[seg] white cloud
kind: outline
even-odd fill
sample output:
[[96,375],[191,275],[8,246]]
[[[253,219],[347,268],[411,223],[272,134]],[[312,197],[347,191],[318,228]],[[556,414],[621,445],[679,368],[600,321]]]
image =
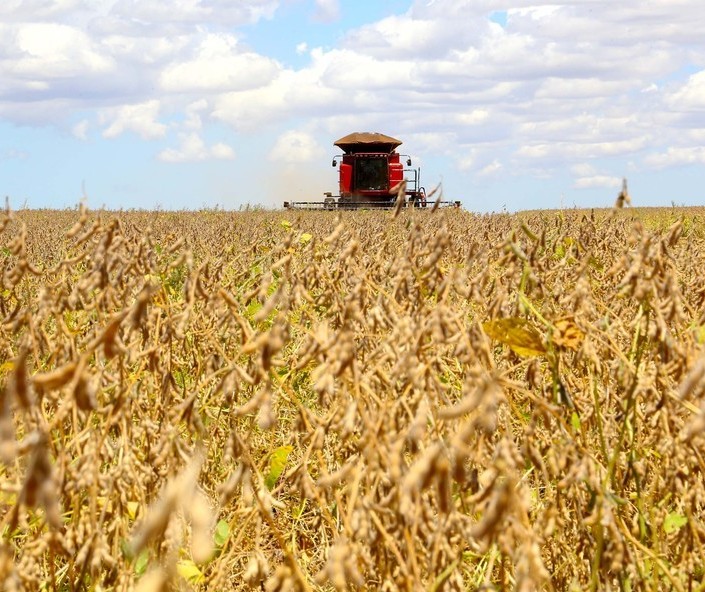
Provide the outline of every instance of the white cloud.
[[168,2],[161,0],[117,0],[112,9],[112,13],[125,18],[158,23],[195,23],[218,22],[230,26],[238,26],[255,23],[260,19],[271,18],[279,4],[279,0],[219,0],[215,2],[211,0],[172,0]]
[[455,160],[457,169],[463,172],[471,171],[475,162],[475,155],[471,153],[472,154],[467,154],[456,159]]
[[695,164],[705,164],[705,148],[701,146],[692,146],[690,147],[670,147],[662,152],[649,154],[645,159],[645,164],[650,167],[661,169],[668,167]]
[[188,50],[193,41],[193,34],[180,34],[161,37],[137,31],[129,31],[125,33],[119,33],[120,26],[114,22],[108,23],[104,21],[103,25],[106,29],[105,34],[101,31],[95,33],[101,35],[101,43],[105,51],[124,67],[130,66],[137,69],[140,74],[151,73],[152,67],[160,66],[172,60],[179,59],[182,53]]
[[483,22],[478,19],[464,18],[455,20],[445,15],[445,18],[427,18],[421,15],[415,17],[410,14],[391,16],[349,32],[344,41],[344,48],[379,59],[406,60],[413,62],[419,59],[424,62],[441,58],[457,47],[467,48],[480,38],[481,32],[490,31],[489,22]]
[[507,12],[508,19],[525,18],[538,22],[544,22],[556,16],[557,12],[563,8],[557,4],[540,4],[538,5],[509,9]]
[[620,187],[622,182],[622,178],[601,173],[596,166],[588,162],[575,163],[570,167],[570,171],[574,176],[573,188],[578,189],[609,188]]
[[669,105],[674,109],[680,111],[705,111],[705,70],[702,70],[690,76],[685,84],[680,88],[669,95],[666,100]]
[[213,158],[223,160],[231,160],[235,158],[235,152],[232,147],[224,143],[216,143],[210,147],[210,154]]
[[317,8],[314,17],[316,21],[328,23],[340,19],[340,5],[339,0],[315,0],[316,6]]
[[307,132],[296,130],[290,130],[280,135],[277,139],[269,155],[270,160],[292,164],[297,163],[305,163],[319,160],[323,158],[324,152],[313,136]]
[[242,90],[260,87],[271,81],[276,74],[279,67],[275,61],[251,52],[240,52],[236,36],[228,34],[209,34],[202,41],[192,58],[169,65],[160,75],[160,86],[165,90],[171,92],[220,91]]
[[73,126],[72,131],[73,136],[81,140],[88,140],[88,134],[89,124],[88,120],[84,119],[79,122]]
[[624,82],[619,80],[602,80],[596,77],[586,78],[562,78],[550,77],[541,83],[535,93],[536,98],[548,98],[556,100],[566,100],[580,98],[589,98],[619,95],[624,90]]
[[[577,142],[589,144],[602,142],[605,150],[609,151],[609,142],[630,139],[644,142],[642,125],[637,117],[633,114],[614,113],[609,116],[585,112],[577,113],[562,109],[560,100],[552,112],[535,116],[530,121],[520,122],[517,126],[517,130],[522,137],[529,139],[534,146],[529,146],[528,150],[535,148],[537,143],[541,150],[551,151],[551,146],[571,140]],[[630,145],[626,148],[634,147]]]
[[[233,157],[233,149],[224,144],[208,146],[201,137],[205,126],[226,124],[238,132],[270,132],[304,126],[307,131],[289,131],[278,139],[269,156],[286,162],[323,156],[315,140],[357,129],[379,130],[395,135],[472,176],[531,171],[534,176],[570,167],[577,186],[596,187],[615,179],[594,167],[595,160],[608,157],[658,168],[703,162],[705,70],[689,75],[695,66],[705,69],[705,13],[699,0],[623,0],[558,1],[516,0],[508,5],[497,0],[414,0],[408,10],[353,29],[344,31],[328,50],[295,40],[306,38],[306,31],[294,31],[282,44],[298,54],[311,56],[303,67],[287,67],[258,47],[267,47],[247,25],[277,16],[278,0],[5,0],[0,6],[0,117],[15,122],[50,121],[71,130],[77,138],[86,138],[90,129],[101,129],[105,139],[131,132],[148,141],[178,133],[178,147],[165,150],[158,157],[169,162]],[[317,17],[324,21],[339,18],[340,0],[316,0]],[[505,27],[489,21],[490,13],[508,10]],[[290,5],[310,17],[310,6]]]
[[185,110],[186,114],[186,119],[183,125],[185,129],[196,131],[202,129],[203,125],[201,115],[208,107],[208,102],[203,98],[188,105]]
[[319,66],[323,66],[322,82],[335,89],[362,89],[366,90],[375,89],[391,91],[396,88],[409,88],[415,86],[414,69],[414,62],[407,60],[380,60],[348,50],[333,50],[324,56],[318,55]]
[[502,171],[503,167],[499,160],[495,159],[490,163],[481,168],[478,172],[478,176],[483,177],[489,177],[498,175]]
[[235,158],[235,152],[231,147],[223,143],[217,143],[209,147],[196,132],[179,134],[179,147],[175,149],[173,148],[165,149],[158,154],[158,159],[164,162],[173,163],[194,162],[212,159],[230,160]]
[[299,116],[315,117],[359,110],[355,103],[355,93],[349,93],[328,87],[322,83],[321,76],[323,66],[314,62],[313,66],[299,71],[289,70],[282,70],[277,77],[264,87],[241,91],[220,94],[215,97],[212,116],[231,125],[239,131],[255,131],[266,125],[288,118]]
[[595,175],[593,176],[576,178],[572,186],[576,189],[607,188],[613,188],[620,187],[622,183],[622,178],[605,175]]
[[475,125],[486,122],[489,118],[490,114],[488,109],[474,109],[465,113],[459,113],[456,118],[457,122],[462,125]]
[[82,6],[86,0],[4,0],[0,5],[0,19],[4,22],[19,22],[31,20],[37,21],[39,20],[54,19],[63,15],[69,14]]
[[583,142],[575,141],[571,142],[539,143],[520,147],[515,153],[522,158],[552,160],[559,162],[575,160],[594,159],[613,156],[629,155],[642,150],[649,144],[644,136],[622,140],[595,142]]
[[593,176],[597,175],[597,170],[595,166],[589,163],[576,163],[570,167],[570,170],[573,175],[581,177],[586,177]]
[[150,100],[143,103],[128,105],[104,111],[101,115],[101,124],[109,123],[102,135],[106,138],[114,138],[127,131],[131,131],[137,134],[145,140],[150,140],[163,137],[167,131],[167,126],[158,121],[159,114],[161,106],[159,100]]
[[13,38],[13,47],[9,49],[12,61],[3,61],[2,67],[11,80],[16,77],[26,80],[34,78],[42,83],[42,89],[49,86],[51,80],[93,73],[105,73],[113,68],[114,64],[111,58],[102,54],[97,46],[86,33],[71,26],[53,23],[33,23],[14,26],[0,26],[0,35]]

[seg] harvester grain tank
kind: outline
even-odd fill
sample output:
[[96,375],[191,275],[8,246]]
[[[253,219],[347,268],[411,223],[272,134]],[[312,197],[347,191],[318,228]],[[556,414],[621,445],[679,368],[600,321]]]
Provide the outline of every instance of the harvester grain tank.
[[[332,163],[333,167],[338,167],[339,177],[339,191],[337,195],[326,193],[324,201],[300,202],[284,202],[284,208],[301,209],[345,209],[368,208],[393,208],[401,200],[403,206],[427,207],[426,189],[420,184],[420,168],[410,168],[412,164],[409,156],[398,153],[396,149],[403,143],[399,140],[384,134],[373,132],[356,132],[343,137],[333,143],[344,152],[334,157]],[[441,202],[441,205],[459,206],[460,202]]]

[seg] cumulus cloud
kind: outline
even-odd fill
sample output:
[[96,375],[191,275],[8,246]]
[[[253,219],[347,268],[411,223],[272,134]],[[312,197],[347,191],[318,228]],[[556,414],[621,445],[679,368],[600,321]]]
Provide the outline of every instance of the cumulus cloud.
[[665,151],[652,153],[645,158],[645,164],[650,167],[661,169],[668,167],[695,164],[705,164],[705,149],[701,146],[690,146],[688,147],[668,147]]
[[161,106],[159,100],[150,100],[143,103],[128,105],[104,111],[101,116],[101,121],[108,124],[101,135],[106,138],[114,138],[127,131],[134,132],[147,141],[163,137],[167,131],[167,126],[158,121],[159,114]]
[[459,112],[454,119],[459,125],[470,125],[472,126],[487,122],[490,117],[490,111],[484,108],[482,109],[473,109],[467,112]]
[[599,171],[597,167],[588,162],[579,162],[570,167],[570,172],[574,175],[573,188],[578,189],[607,188],[613,188],[621,186],[622,178],[612,175],[605,174]]
[[[619,9],[616,13],[568,3],[541,8],[527,6],[509,11],[505,28],[489,21],[489,6],[452,0],[440,3],[417,2],[409,13],[393,16],[349,32],[340,48],[311,51],[311,63],[298,70],[282,69],[267,86],[244,92],[222,94],[215,99],[213,116],[244,130],[295,117],[313,117],[333,120],[385,121],[369,110],[397,115],[402,104],[410,135],[423,130],[452,133],[456,145],[478,143],[479,155],[457,159],[459,167],[478,172],[494,161],[497,149],[513,148],[514,161],[536,169],[537,162],[569,165],[581,159],[638,155],[664,135],[655,132],[656,114],[662,106],[663,95],[658,82],[686,58],[677,46],[654,42],[649,30],[631,31],[623,38],[613,32],[636,14],[634,10]],[[659,3],[658,10],[668,12],[668,5]],[[640,19],[654,27],[656,19]],[[641,90],[650,88],[646,102]],[[448,143],[445,151],[453,152],[453,143]],[[640,104],[633,99],[638,92]]]
[[705,111],[705,70],[702,70],[690,76],[685,84],[670,94],[666,99],[669,106],[674,109],[680,111]]
[[613,188],[620,187],[622,183],[622,178],[606,175],[595,175],[593,176],[576,178],[572,186],[576,189],[605,188]]
[[209,34],[203,40],[190,59],[169,65],[161,74],[160,84],[163,89],[172,92],[215,91],[243,90],[262,86],[271,81],[278,70],[278,64],[273,60],[254,53],[239,50],[236,37],[229,34]]
[[111,11],[115,15],[131,19],[159,23],[170,22],[196,24],[210,22],[218,22],[231,26],[238,26],[255,23],[259,20],[265,18],[271,18],[279,4],[279,0],[219,0],[215,3],[211,0],[179,0],[168,2],[161,0],[117,0]]
[[71,13],[85,5],[85,0],[4,0],[0,5],[0,20],[6,22],[40,21],[50,19],[54,19]]
[[[258,88],[236,92],[221,93],[215,97],[212,117],[232,125],[236,130],[250,132],[259,129],[264,125],[275,123],[285,119],[301,116],[318,117],[346,112],[357,112],[362,110],[357,103],[356,93],[348,93],[322,84],[322,75],[326,62],[320,63],[314,56],[314,64],[310,67],[297,71],[289,69],[282,70],[268,85]],[[317,50],[311,53],[315,56],[321,52]]]
[[[303,67],[288,66],[243,44],[243,26],[275,17],[281,0],[70,0],[6,0],[0,6],[0,117],[18,122],[38,117],[57,122],[82,120],[72,128],[75,137],[86,138],[89,129],[101,129],[105,139],[132,132],[147,140],[163,138],[170,132],[180,134],[178,147],[165,150],[158,157],[169,162],[233,157],[233,150],[225,145],[207,146],[201,136],[205,122],[225,123],[239,133],[295,128],[303,118],[307,131],[289,131],[278,139],[269,156],[275,159],[320,158],[316,139],[355,129],[377,129],[414,140],[416,146],[442,156],[469,175],[481,176],[582,166],[606,157],[628,159],[644,166],[663,167],[702,163],[703,124],[699,121],[705,106],[705,70],[693,73],[693,65],[703,69],[705,14],[699,0],[612,1],[608,0],[542,2],[519,0],[512,2],[453,0],[414,0],[408,10],[350,30],[332,47],[311,49],[306,41],[296,45],[296,53],[310,56]],[[600,170],[573,172],[576,187],[613,186],[614,178]],[[317,19],[328,21],[341,17],[340,0],[316,0]],[[501,25],[491,19],[496,10],[507,11]]]
[[503,169],[503,165],[498,161],[500,160],[495,159],[490,163],[481,168],[478,172],[478,176],[483,177],[489,177],[496,176],[501,173]]
[[101,53],[100,48],[85,32],[67,25],[55,23],[23,23],[15,25],[0,25],[0,37],[6,40],[0,46],[0,71],[3,75],[4,85],[12,85],[24,82],[32,83],[27,87],[42,91],[51,88],[55,81],[75,77],[109,72],[115,66],[111,58]]
[[200,99],[200,100],[193,102],[186,107],[185,112],[186,117],[183,125],[184,129],[196,131],[202,129],[203,125],[202,118],[202,114],[208,107],[208,102],[204,99]]
[[290,164],[311,162],[319,160],[324,156],[324,152],[313,136],[305,131],[295,130],[289,130],[278,137],[269,155],[270,160],[282,162]]
[[164,162],[171,163],[196,162],[212,159],[230,160],[235,158],[235,153],[231,146],[223,143],[216,143],[211,146],[207,146],[203,139],[196,132],[179,134],[179,147],[165,149],[158,154],[158,159]]

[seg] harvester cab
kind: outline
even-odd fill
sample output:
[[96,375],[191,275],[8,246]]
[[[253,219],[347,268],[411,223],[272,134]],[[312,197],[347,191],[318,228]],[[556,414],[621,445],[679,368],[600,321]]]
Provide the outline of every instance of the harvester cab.
[[[338,167],[339,177],[339,191],[336,196],[332,192],[326,193],[323,201],[301,202],[284,202],[284,207],[294,209],[325,209],[390,208],[395,207],[401,198],[403,207],[427,207],[427,197],[425,189],[420,183],[420,168],[412,168],[411,158],[395,151],[403,143],[399,140],[380,133],[365,132],[349,134],[333,143],[344,152],[334,157],[332,163],[333,167]],[[460,202],[441,202],[441,205],[459,206]]]

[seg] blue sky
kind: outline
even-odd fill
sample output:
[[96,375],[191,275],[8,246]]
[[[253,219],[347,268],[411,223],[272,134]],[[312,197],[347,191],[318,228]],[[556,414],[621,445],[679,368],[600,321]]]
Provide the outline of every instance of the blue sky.
[[378,131],[402,139],[401,151],[412,156],[427,189],[442,182],[444,195],[477,212],[542,208],[612,206],[625,176],[635,205],[705,205],[705,37],[705,7],[700,0],[589,0],[545,3],[526,0],[2,0],[0,15],[0,195],[9,197],[12,208],[74,208],[85,193],[89,207],[163,209],[238,208],[247,204],[278,208],[284,200],[320,199],[324,191],[336,191],[336,171],[330,167],[336,139],[353,131]]

